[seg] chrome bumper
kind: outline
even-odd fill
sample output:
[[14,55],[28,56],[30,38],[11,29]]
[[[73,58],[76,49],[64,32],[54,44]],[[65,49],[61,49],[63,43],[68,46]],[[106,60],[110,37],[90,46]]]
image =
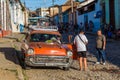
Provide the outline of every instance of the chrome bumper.
[[38,56],[30,56],[25,58],[25,63],[30,66],[55,66],[58,67],[56,66],[69,67],[70,66],[70,62],[71,58],[64,56],[40,56],[36,55]]

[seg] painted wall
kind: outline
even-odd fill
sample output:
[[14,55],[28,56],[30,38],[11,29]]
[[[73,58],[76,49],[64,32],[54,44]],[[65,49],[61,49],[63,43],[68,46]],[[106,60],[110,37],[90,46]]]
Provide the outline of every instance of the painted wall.
[[15,2],[14,0],[13,1],[10,5],[11,18],[12,28],[12,32],[20,32],[20,28],[21,30],[20,25],[20,24],[23,25],[25,24],[25,16],[23,10],[22,12],[22,8],[19,2]]
[[1,29],[0,33],[0,37],[2,37],[11,33],[11,25],[10,21],[9,8],[8,10],[9,7],[8,0],[0,0],[0,25]]
[[116,27],[116,29],[119,29],[120,27],[120,0],[115,0],[115,19],[116,23],[115,21]]
[[[120,28],[120,0],[114,0],[115,2],[114,1],[115,7],[115,27],[116,29]],[[106,16],[105,20],[106,18],[106,23],[109,24],[110,22],[110,15],[109,10],[110,12],[109,5],[110,7],[109,2],[111,0],[105,0],[105,8],[106,12]]]
[[68,23],[69,21],[69,11],[67,11],[63,13],[63,22]]
[[56,24],[60,23],[59,22],[59,16],[57,14],[54,18],[55,25]]
[[77,13],[77,23],[79,26],[81,22],[84,23],[85,19],[84,17],[87,15],[88,17],[88,24],[90,20],[94,23],[94,27],[93,32],[95,32],[100,28],[101,20],[100,18],[95,18],[94,16],[96,12],[101,10],[100,1],[100,0],[97,1],[99,2],[95,3],[95,11],[90,12],[80,15],[78,15],[78,10]]
[[6,30],[6,1],[5,0],[1,0],[1,21],[2,25],[0,26],[2,26],[2,30]]
[[106,23],[109,24],[110,23],[110,19],[109,6],[109,0],[105,0],[105,4],[106,16]]
[[6,1],[7,0],[1,0],[0,3],[1,7],[0,11],[1,9],[1,18],[0,16],[1,20],[0,18],[1,22],[2,30],[6,30],[10,28],[7,27],[10,27],[6,25],[8,25],[7,19],[8,21],[7,13],[8,15],[7,11],[8,13],[7,9],[8,5]]
[[18,19],[17,14],[18,16],[17,11],[17,7],[15,2],[13,2],[15,1],[11,2],[10,6],[11,18],[12,28],[12,32],[20,32],[18,25],[18,21],[17,23]]

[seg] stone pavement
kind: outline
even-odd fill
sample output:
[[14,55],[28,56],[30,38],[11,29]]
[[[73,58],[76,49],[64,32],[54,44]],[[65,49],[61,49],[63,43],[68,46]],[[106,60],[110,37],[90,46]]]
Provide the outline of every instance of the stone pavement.
[[18,41],[20,42],[25,38],[25,34],[15,33],[11,34],[13,35],[9,35],[3,38],[0,38],[0,80],[24,80],[24,77],[21,66],[20,67],[19,62],[15,48],[17,47],[14,45],[18,44],[19,45]]
[[13,33],[12,35],[8,35],[2,38],[0,38],[0,43],[9,42],[22,41],[24,39],[25,35],[24,33]]

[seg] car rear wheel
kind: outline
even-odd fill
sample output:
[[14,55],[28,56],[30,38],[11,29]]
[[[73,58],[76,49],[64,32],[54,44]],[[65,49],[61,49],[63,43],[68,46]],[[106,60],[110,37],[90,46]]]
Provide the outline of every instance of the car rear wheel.
[[30,70],[32,68],[30,66],[26,66],[25,68],[26,70]]

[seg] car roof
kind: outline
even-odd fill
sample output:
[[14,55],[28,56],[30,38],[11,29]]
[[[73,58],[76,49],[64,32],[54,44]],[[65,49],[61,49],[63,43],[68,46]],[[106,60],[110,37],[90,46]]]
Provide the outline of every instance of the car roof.
[[61,34],[57,31],[51,31],[39,30],[34,30],[33,32],[32,30],[30,34],[40,33],[41,34],[51,34],[61,36]]

